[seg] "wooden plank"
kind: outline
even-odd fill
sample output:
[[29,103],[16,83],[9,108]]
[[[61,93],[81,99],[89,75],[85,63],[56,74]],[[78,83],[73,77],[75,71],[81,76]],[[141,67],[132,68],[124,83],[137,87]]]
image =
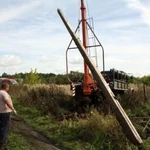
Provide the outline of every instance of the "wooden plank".
[[108,85],[100,72],[94,64],[92,60],[88,55],[84,47],[79,38],[73,31],[60,10],[59,8],[57,11],[71,36],[79,50],[84,59],[92,73],[94,77],[102,91],[110,105],[112,107],[117,119],[122,127],[123,130],[126,135],[130,141],[134,144],[138,146],[142,144],[143,142],[141,138],[130,120],[120,104],[115,98],[114,94],[113,93]]

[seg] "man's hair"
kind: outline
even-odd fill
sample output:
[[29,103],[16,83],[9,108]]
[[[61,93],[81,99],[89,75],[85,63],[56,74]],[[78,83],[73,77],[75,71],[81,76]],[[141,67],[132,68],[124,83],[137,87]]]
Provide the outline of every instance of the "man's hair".
[[9,87],[9,84],[7,83],[3,83],[1,86],[2,91],[3,90]]

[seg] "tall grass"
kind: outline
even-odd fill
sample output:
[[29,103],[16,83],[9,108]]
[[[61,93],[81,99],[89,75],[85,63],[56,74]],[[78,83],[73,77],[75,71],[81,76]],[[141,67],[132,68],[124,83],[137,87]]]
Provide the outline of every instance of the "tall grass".
[[63,112],[69,103],[70,101],[71,95],[68,89],[69,89],[68,86],[60,86],[52,84],[50,85],[41,84],[39,85],[35,85],[31,86],[27,85],[13,86],[11,89],[11,94],[13,98],[18,100],[25,104],[39,108],[42,112],[46,114],[46,113],[54,115],[57,115]]
[[[19,101],[20,106],[25,107],[28,106],[31,108],[35,107],[39,109],[41,113],[50,116],[46,119],[52,119],[54,124],[48,125],[48,122],[42,124],[41,119],[37,117],[36,121],[34,120],[38,126],[37,128],[39,129],[41,125],[43,132],[48,136],[46,137],[55,138],[55,140],[60,141],[68,148],[73,150],[77,149],[88,150],[119,150],[123,149],[125,150],[136,149],[126,138],[122,132],[121,128],[117,121],[113,115],[105,115],[101,114],[95,110],[88,114],[83,118],[82,118],[77,115],[72,115],[67,120],[64,116],[63,120],[58,120],[58,116],[61,114],[73,113],[70,110],[72,106],[72,101],[71,94],[68,86],[60,86],[52,84],[50,85],[40,85],[32,86],[24,85],[12,87],[11,92],[12,97],[18,101]],[[146,115],[146,116],[150,115],[149,103],[150,99],[150,88],[147,86],[147,99],[145,102],[143,94],[143,89],[140,84],[133,93],[128,93],[124,95],[121,99],[121,103],[128,113],[130,115],[138,116],[139,115]],[[80,145],[78,148],[74,148],[79,144]],[[31,109],[31,116],[33,114]],[[42,119],[43,123],[44,122],[45,119]],[[33,123],[35,128],[37,126]],[[32,122],[32,116],[30,118]],[[146,144],[149,146],[150,144]]]
[[119,125],[117,121],[114,116],[110,115],[104,116],[106,115],[100,114],[95,110],[94,110],[90,116],[86,119],[81,119],[77,122],[72,121],[72,120],[65,122],[64,127],[65,125],[65,129],[73,130],[70,132],[76,131],[75,134],[76,139],[79,139],[83,141],[91,143],[89,149],[103,150],[107,149],[108,150],[116,149],[117,150],[123,149],[127,149],[129,148],[129,144],[127,140],[123,134]]
[[[143,85],[139,84],[137,85],[131,85],[134,89],[133,93],[131,92],[128,93],[122,96],[121,101],[122,106],[129,112],[129,115],[136,116],[142,116],[140,117],[144,116],[147,117],[145,116],[150,116],[150,88],[149,86],[145,87],[145,95],[144,93],[144,89]],[[146,95],[146,100],[145,98]]]

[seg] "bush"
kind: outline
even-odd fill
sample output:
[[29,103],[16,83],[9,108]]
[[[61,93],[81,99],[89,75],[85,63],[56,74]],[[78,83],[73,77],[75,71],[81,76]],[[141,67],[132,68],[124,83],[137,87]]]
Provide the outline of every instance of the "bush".
[[24,83],[27,84],[32,85],[36,84],[40,84],[41,82],[40,76],[38,74],[36,70],[37,69],[33,70],[31,68],[31,72],[26,74],[25,77]]
[[15,99],[19,100],[25,104],[39,108],[42,112],[46,114],[57,115],[63,113],[64,109],[70,101],[70,96],[66,90],[66,87],[68,86],[61,86],[52,84],[48,85],[41,84],[39,85],[26,85],[14,86],[11,90],[11,94]]

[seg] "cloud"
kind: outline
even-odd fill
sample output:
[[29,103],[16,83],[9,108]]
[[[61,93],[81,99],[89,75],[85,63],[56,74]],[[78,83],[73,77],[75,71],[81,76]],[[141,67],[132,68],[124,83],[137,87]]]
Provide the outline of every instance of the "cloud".
[[124,0],[128,3],[128,7],[138,10],[139,10],[140,13],[142,18],[146,24],[150,26],[150,12],[149,8],[138,0]]
[[0,56],[0,67],[4,67],[15,66],[21,64],[22,61],[21,60],[18,56],[12,55],[2,55],[4,56]]
[[[76,28],[79,10],[76,0],[65,1],[59,0],[31,0],[13,0],[13,2],[8,1],[0,2],[0,34],[1,32],[0,41],[0,53],[1,57],[0,62],[1,70],[4,69],[9,73],[18,72],[30,71],[31,68],[37,68],[38,72],[44,72],[65,73],[65,52],[71,38],[64,25],[58,15],[56,10],[58,8],[62,9],[65,16],[74,29]],[[103,1],[95,0],[94,4],[91,0],[90,11],[96,20],[94,20],[96,34],[97,34],[105,49],[106,69],[114,68],[129,72],[144,72],[148,70],[149,63],[148,58],[150,54],[150,43],[149,45],[150,37],[150,28],[144,23],[148,24],[148,19],[149,15],[147,12],[147,7],[145,1],[133,0],[123,0]],[[78,50],[72,50],[68,52],[69,69],[77,71],[83,70],[83,60]],[[7,63],[2,63],[3,57],[7,55],[16,57],[15,59],[7,64],[10,64],[10,67],[3,65]],[[22,63],[16,63],[12,66],[16,59],[17,55]],[[102,9],[101,9],[97,6],[102,6]],[[14,70],[15,66],[19,67]],[[101,56],[99,60],[101,64]],[[73,6],[74,9],[70,10]]]
[[7,66],[9,67],[5,67],[1,68],[1,73],[5,73],[4,72],[8,74],[14,74],[20,72],[20,67],[18,66]]
[[36,7],[40,4],[39,1],[32,1],[32,2],[24,4],[18,4],[10,7],[10,6],[7,8],[1,9],[0,14],[0,24],[4,23],[10,20],[15,19],[26,13],[27,13],[35,7]]
[[113,28],[114,29],[127,27],[126,28],[128,27],[141,25],[142,24],[140,20],[137,18],[132,19],[134,18],[125,18],[123,19],[117,19],[111,20],[101,21],[99,22],[100,26],[104,27],[105,25],[105,28],[111,28],[112,29]]
[[46,56],[42,56],[39,61],[43,63],[47,63],[53,60],[51,59],[53,58]]
[[105,61],[109,63],[120,64],[126,64],[124,63],[128,64],[126,63],[130,64],[131,62],[132,61],[125,59],[123,59],[119,58],[121,59],[111,56],[107,56],[105,60],[107,60]]
[[82,64],[83,64],[83,58],[77,56],[75,57],[69,61],[69,63],[77,65]]

